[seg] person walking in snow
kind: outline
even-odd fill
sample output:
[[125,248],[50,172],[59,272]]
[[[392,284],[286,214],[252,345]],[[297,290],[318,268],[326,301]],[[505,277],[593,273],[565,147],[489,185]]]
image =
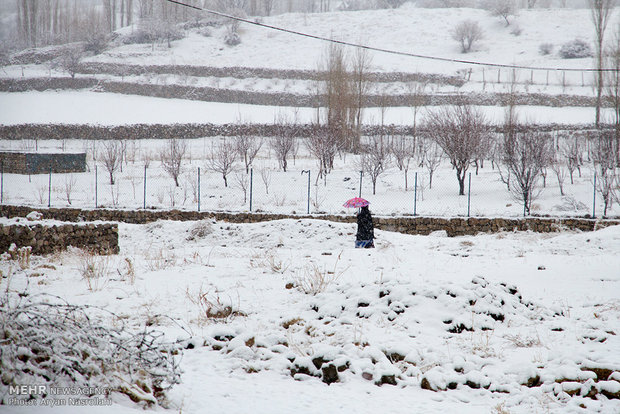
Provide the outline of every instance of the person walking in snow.
[[372,217],[370,212],[368,206],[363,206],[357,216],[357,225],[358,225],[356,237],[355,248],[374,248],[374,229]]

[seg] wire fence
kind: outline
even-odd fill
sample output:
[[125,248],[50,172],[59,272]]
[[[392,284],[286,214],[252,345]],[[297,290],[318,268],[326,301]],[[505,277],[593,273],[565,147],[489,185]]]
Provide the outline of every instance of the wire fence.
[[[388,169],[375,180],[360,171],[340,169],[319,177],[317,169],[312,169],[312,160],[297,160],[287,172],[264,165],[234,170],[226,175],[213,171],[197,160],[186,166],[176,182],[157,161],[148,164],[126,163],[123,168],[112,175],[100,165],[91,166],[89,171],[69,173],[17,174],[6,172],[3,163],[0,169],[0,200],[2,204],[25,205],[36,207],[57,207],[131,209],[173,209],[203,211],[251,212],[282,214],[353,214],[342,205],[348,198],[361,197],[370,201],[372,213],[380,216],[499,217],[517,217],[525,215],[524,205],[509,192],[497,169],[487,166],[476,171],[473,167],[465,176],[464,191],[460,194],[455,172],[446,164],[432,174],[423,169],[406,171],[393,167]],[[558,178],[549,174],[543,176],[537,188],[538,195],[531,204],[531,214],[554,216],[603,216],[605,204],[597,188],[595,169],[583,168],[571,178],[563,177],[562,187]],[[609,206],[606,212],[609,217],[620,215],[617,203]]]

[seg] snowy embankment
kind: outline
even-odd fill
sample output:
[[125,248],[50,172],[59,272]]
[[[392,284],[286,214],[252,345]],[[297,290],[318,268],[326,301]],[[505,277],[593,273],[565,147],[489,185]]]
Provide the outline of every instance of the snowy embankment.
[[[316,108],[298,108],[204,102],[112,94],[87,91],[34,92],[0,93],[0,102],[3,109],[0,113],[0,124],[5,125],[34,124],[85,124],[108,125],[193,123],[210,123],[219,124],[245,122],[271,124],[282,115],[290,120],[295,119],[301,123],[310,123],[316,120]],[[593,121],[594,108],[572,107],[555,108],[549,107],[524,106],[517,108],[521,119],[537,124],[588,124]],[[411,125],[413,121],[413,114],[411,108],[396,107],[386,110],[384,124]],[[483,109],[490,122],[498,124],[504,121],[505,111],[504,107],[479,107]],[[369,108],[364,111],[365,124],[379,124],[381,117],[380,108]],[[419,114],[418,121],[422,121],[427,113],[426,107]],[[610,109],[605,109],[603,113],[604,119]]]
[[[80,276],[80,258],[74,251],[48,258],[33,258],[32,269],[14,270],[10,288],[20,292],[30,280],[30,293],[44,292],[60,295],[71,303],[97,305],[117,314],[135,332],[148,327],[164,331],[168,340],[183,343],[181,383],[169,391],[170,410],[197,413],[208,407],[214,411],[270,413],[299,412],[396,412],[411,406],[420,414],[441,411],[466,413],[495,412],[528,413],[539,411],[558,413],[596,412],[615,413],[620,409],[620,359],[618,355],[620,324],[620,226],[591,233],[505,233],[454,238],[438,233],[424,237],[377,231],[376,250],[352,249],[355,225],[311,220],[283,220],[256,224],[158,222],[145,225],[120,225],[121,255],[108,259],[109,272],[93,285]],[[138,412],[126,397],[114,394],[114,405],[101,412]],[[127,259],[132,263],[135,279],[125,277]],[[1,269],[6,273],[10,262],[2,262]]]

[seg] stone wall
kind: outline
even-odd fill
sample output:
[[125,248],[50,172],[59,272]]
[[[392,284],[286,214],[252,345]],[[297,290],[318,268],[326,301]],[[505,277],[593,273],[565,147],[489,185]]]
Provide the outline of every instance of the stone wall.
[[27,246],[32,247],[32,254],[47,254],[63,250],[70,246],[84,249],[101,254],[115,254],[119,252],[118,239],[118,224],[72,224],[50,225],[31,223],[0,224],[0,252],[7,252],[13,243],[19,248]]
[[[510,219],[506,218],[444,218],[422,217],[375,217],[375,227],[382,230],[418,235],[426,235],[436,231],[446,231],[449,236],[474,235],[480,233],[493,233],[503,231],[555,232],[566,229],[570,230],[591,231],[614,225],[620,225],[620,220],[602,220],[582,218],[552,218],[534,217]],[[172,210],[168,211],[154,210],[112,210],[104,209],[88,210],[65,208],[51,208],[49,209],[36,209],[44,219],[54,219],[67,222],[92,221],[100,220],[142,224],[160,220],[188,221],[212,218],[217,220],[238,223],[249,223],[283,219],[319,219],[339,222],[352,223],[356,221],[354,215],[315,215],[311,216],[244,213],[202,212]],[[0,216],[9,217],[24,217],[35,209],[30,207],[4,205],[0,207]]]
[[86,172],[86,153],[48,153],[0,152],[0,162],[3,172],[21,174],[42,174],[49,173],[50,169],[54,173]]

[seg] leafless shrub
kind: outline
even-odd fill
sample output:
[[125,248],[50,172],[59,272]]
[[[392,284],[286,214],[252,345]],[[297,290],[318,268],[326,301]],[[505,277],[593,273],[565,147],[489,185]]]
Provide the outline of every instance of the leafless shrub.
[[189,236],[185,239],[189,241],[201,239],[206,237],[213,232],[213,225],[211,221],[206,220],[202,220],[195,223],[189,230]]
[[346,268],[341,271],[337,271],[337,266],[342,254],[341,251],[336,260],[333,270],[329,271],[325,269],[321,269],[316,263],[312,262],[303,267],[300,271],[297,272],[294,278],[294,283],[297,288],[305,294],[316,295],[326,290],[328,286],[335,282],[348,268]]
[[226,188],[228,185],[227,176],[232,172],[237,155],[234,144],[227,140],[221,140],[218,145],[212,144],[211,151],[207,158],[207,168],[213,171],[221,174]]
[[161,248],[155,251],[151,249],[147,250],[145,256],[145,260],[147,264],[148,269],[152,271],[157,271],[165,269],[176,265],[178,260],[177,256],[173,251],[166,249]]
[[227,322],[238,316],[242,316],[244,314],[238,310],[236,306],[233,306],[232,300],[224,301],[218,293],[212,294],[208,291],[205,291],[202,286],[201,286],[198,292],[192,293],[189,289],[186,289],[186,296],[189,301],[198,307],[199,311],[199,322],[204,323],[210,321],[222,321]]
[[449,107],[443,107],[436,111],[428,113],[427,129],[429,137],[441,147],[456,171],[459,188],[459,195],[465,195],[465,179],[468,168],[474,161],[485,156],[484,150],[488,149],[488,141],[490,137],[487,121],[483,113],[470,105],[459,104]]
[[99,255],[87,250],[78,250],[78,265],[82,278],[85,280],[90,291],[97,291],[102,289],[107,284],[111,268],[111,259],[109,255]]
[[[43,294],[7,293],[0,300],[0,341],[2,348],[0,360],[4,382],[0,382],[0,404],[6,404],[9,396],[9,386],[28,384],[55,386],[59,384],[70,384],[79,388],[107,389],[109,394],[115,392],[127,395],[132,401],[149,406],[159,404],[167,406],[166,391],[179,382],[180,372],[175,356],[177,345],[162,342],[163,333],[145,329],[137,333],[130,333],[120,318],[103,309],[91,306],[73,305],[56,296]],[[113,327],[104,326],[101,321],[112,316],[116,320]]]
[[261,267],[269,269],[271,272],[283,274],[291,265],[290,261],[283,260],[278,256],[274,250],[269,250],[265,252],[262,251],[255,254],[252,258],[250,262],[252,267]]
[[164,170],[173,178],[176,187],[179,187],[179,183],[178,179],[181,173],[183,159],[187,150],[187,141],[180,139],[169,139],[166,146],[160,153],[160,157]]
[[552,53],[554,47],[552,43],[543,43],[539,45],[539,53],[544,56]]
[[12,243],[9,248],[7,252],[10,259],[16,262],[21,270],[29,269],[31,265],[31,258],[32,246],[25,246],[18,248],[15,243]]
[[457,25],[452,33],[452,38],[461,44],[461,52],[466,53],[470,52],[475,43],[476,43],[484,37],[483,31],[479,24],[472,20],[465,20]]

